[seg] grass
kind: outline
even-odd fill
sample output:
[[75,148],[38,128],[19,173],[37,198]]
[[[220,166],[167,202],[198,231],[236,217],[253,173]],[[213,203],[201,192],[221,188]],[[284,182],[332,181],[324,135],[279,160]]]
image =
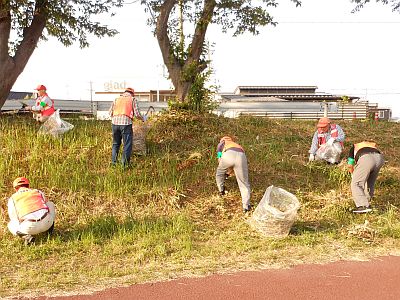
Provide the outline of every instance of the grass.
[[[31,119],[23,116],[0,116],[0,195],[1,199],[0,232],[0,297],[30,295],[96,289],[133,283],[162,280],[185,276],[200,276],[211,273],[260,268],[281,268],[303,263],[321,263],[341,259],[367,259],[373,256],[398,253],[400,232],[400,201],[399,123],[359,121],[339,121],[347,134],[346,147],[368,136],[377,140],[385,155],[386,162],[377,181],[374,214],[357,216],[350,213],[353,204],[349,187],[350,177],[344,164],[332,166],[319,162],[307,164],[308,150],[316,124],[311,121],[277,120],[247,117],[236,119],[227,119],[211,115],[170,114],[154,118],[147,139],[148,156],[132,158],[132,169],[124,170],[110,167],[111,151],[111,127],[109,122],[72,119],[75,128],[61,139],[37,135],[38,127]],[[249,165],[253,205],[258,203],[269,185],[279,186],[295,194],[302,205],[290,235],[282,239],[264,238],[249,227],[241,211],[240,195],[234,178],[227,181],[228,197],[218,198],[215,183],[216,156],[215,149],[220,137],[227,134],[235,136],[246,151]],[[57,206],[56,228],[53,237],[39,236],[34,246],[26,247],[7,232],[6,200],[12,193],[12,180],[19,176],[28,176],[33,186],[41,189]]]

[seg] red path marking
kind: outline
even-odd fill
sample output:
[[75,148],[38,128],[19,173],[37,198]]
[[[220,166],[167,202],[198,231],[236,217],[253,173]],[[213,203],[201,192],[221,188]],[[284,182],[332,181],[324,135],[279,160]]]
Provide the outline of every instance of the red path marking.
[[335,299],[367,300],[400,299],[400,257],[390,256],[375,259],[365,262],[343,261],[321,265],[299,265],[289,269],[252,271],[247,271],[224,275],[216,275],[200,278],[184,278],[172,281],[134,285],[129,287],[108,289],[91,295],[66,296],[50,298],[44,296],[35,299],[70,300],[80,300],[84,299],[97,300],[123,300],[132,299],[139,300],[143,299],[150,300],[213,299],[229,300],[242,299],[272,299],[277,300],[282,299],[321,299],[326,300]]

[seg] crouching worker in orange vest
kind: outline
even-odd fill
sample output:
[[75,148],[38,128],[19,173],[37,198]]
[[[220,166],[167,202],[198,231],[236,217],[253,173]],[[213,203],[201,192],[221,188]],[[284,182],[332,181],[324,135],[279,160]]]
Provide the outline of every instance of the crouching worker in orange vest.
[[221,195],[222,196],[226,194],[224,183],[226,178],[227,171],[231,168],[233,168],[241,194],[243,211],[246,212],[250,211],[251,207],[250,202],[250,186],[248,178],[248,167],[247,160],[243,147],[233,141],[232,138],[228,136],[224,136],[220,141],[217,147],[217,155],[219,164],[218,165],[216,173],[216,181],[218,189]]
[[8,200],[8,212],[10,220],[8,224],[8,228],[11,233],[24,239],[27,246],[34,241],[34,235],[45,232],[51,233],[54,229],[55,211],[55,206],[51,201],[47,201],[43,193],[39,190],[30,188],[29,180],[23,177],[19,177],[13,181],[13,186],[16,191]]
[[[317,126],[317,130],[315,132],[313,136],[312,143],[309,152],[309,161],[319,160],[323,160],[325,158],[322,158],[317,155],[317,151],[321,146],[326,144],[331,146],[335,143],[338,147],[338,149],[341,149],[340,154],[343,150],[345,135],[343,130],[340,126],[336,124],[332,124],[330,118],[324,117],[319,119]],[[336,164],[340,161],[335,161]]]
[[51,115],[55,112],[54,102],[48,95],[46,91],[47,90],[45,86],[43,85],[39,85],[36,89],[38,92],[38,97],[37,97],[35,105],[31,107],[26,107],[25,109],[33,112],[33,116],[35,120],[42,123],[48,120]]
[[353,211],[353,213],[367,213],[371,211],[370,200],[374,194],[374,186],[380,170],[384,163],[384,159],[382,154],[377,148],[376,143],[371,141],[363,141],[352,146],[349,152],[348,163],[349,170],[352,174],[351,188],[352,194],[356,207]]

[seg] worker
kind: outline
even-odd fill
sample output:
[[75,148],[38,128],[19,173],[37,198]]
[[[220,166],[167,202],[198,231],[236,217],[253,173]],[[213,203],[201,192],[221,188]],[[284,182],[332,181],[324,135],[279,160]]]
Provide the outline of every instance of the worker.
[[30,184],[28,178],[20,177],[14,180],[13,185],[15,192],[8,200],[8,212],[10,220],[8,224],[8,228],[11,233],[24,239],[26,246],[34,242],[34,236],[40,233],[46,232],[50,233],[54,230],[55,208],[53,202],[46,200],[44,193],[39,190],[30,188]]
[[43,85],[38,85],[36,89],[38,94],[35,105],[31,107],[24,108],[33,112],[33,116],[35,120],[42,123],[48,120],[48,119],[55,111],[54,105],[54,101],[48,96],[47,92],[47,88]]
[[226,194],[226,190],[224,185],[226,178],[227,171],[231,168],[233,168],[240,191],[241,194],[243,211],[246,212],[250,211],[251,207],[250,202],[250,186],[248,178],[248,168],[247,159],[243,147],[233,141],[231,137],[227,136],[221,137],[221,139],[217,147],[217,155],[219,163],[216,172],[216,181],[219,192],[222,197]]
[[374,186],[380,170],[384,163],[384,159],[382,153],[378,150],[375,142],[368,140],[353,145],[349,151],[348,162],[349,171],[352,173],[351,190],[356,207],[353,211],[353,213],[367,213],[371,211],[370,201],[374,195]]
[[141,115],[137,101],[134,97],[135,93],[133,88],[127,88],[121,96],[115,99],[109,110],[110,115],[112,119],[112,133],[113,137],[112,152],[112,165],[115,166],[117,162],[117,158],[122,141],[123,141],[123,152],[121,161],[123,168],[128,167],[132,151],[132,138],[133,134],[132,125],[132,121],[135,117],[145,122],[145,118]]
[[340,155],[343,150],[345,135],[341,127],[337,124],[332,124],[330,118],[324,117],[320,118],[317,124],[317,129],[314,134],[309,152],[309,161],[320,160],[326,160],[326,157],[321,157],[317,152],[320,147],[325,144],[331,146],[335,144],[335,148],[338,152],[333,162],[329,161],[332,163],[339,163]]

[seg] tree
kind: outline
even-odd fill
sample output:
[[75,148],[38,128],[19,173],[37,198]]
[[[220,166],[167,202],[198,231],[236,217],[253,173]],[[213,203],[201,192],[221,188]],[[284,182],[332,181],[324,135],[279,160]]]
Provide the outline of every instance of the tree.
[[[381,2],[384,4],[389,4],[392,6],[392,10],[395,11],[400,12],[400,1],[398,0],[374,0],[377,2]],[[350,1],[357,4],[353,11],[358,11],[364,7],[364,5],[370,2],[370,0],[352,0]]]
[[77,41],[79,42],[81,48],[89,46],[87,34],[91,34],[97,37],[108,36],[114,36],[118,32],[91,20],[93,16],[106,13],[113,15],[111,9],[122,5],[123,0],[18,0],[0,0],[0,108],[2,107],[12,87],[20,74],[21,74],[35,49],[39,40],[42,39],[46,40],[50,36],[56,37],[63,45],[68,46]]
[[[235,31],[232,35],[236,36],[245,32],[249,32],[255,35],[259,33],[258,28],[269,24],[276,25],[271,15],[265,10],[269,7],[276,7],[278,4],[276,0],[264,0],[260,1],[252,0],[142,0],[142,4],[146,4],[151,13],[153,18],[148,22],[155,27],[155,33],[161,50],[164,63],[167,67],[171,79],[175,89],[178,100],[184,101],[190,88],[195,81],[197,75],[204,71],[208,62],[205,57],[205,37],[209,24],[219,24],[225,33],[231,29]],[[190,25],[192,29],[192,34],[183,34],[183,25]],[[289,0],[298,6],[302,3],[297,0]]]

